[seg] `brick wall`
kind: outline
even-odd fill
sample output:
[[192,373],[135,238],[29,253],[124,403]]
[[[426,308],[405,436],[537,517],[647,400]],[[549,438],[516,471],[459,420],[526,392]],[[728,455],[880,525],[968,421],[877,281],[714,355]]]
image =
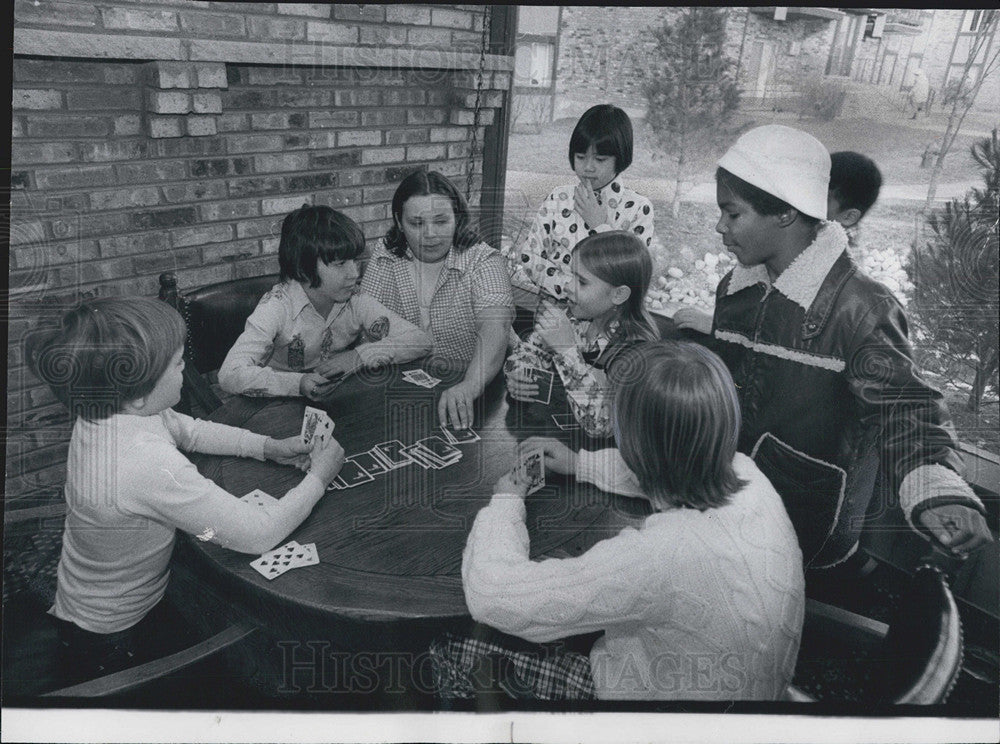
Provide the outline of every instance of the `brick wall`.
[[[59,497],[70,424],[64,411],[25,368],[22,341],[31,327],[52,323],[81,296],[156,294],[158,274],[174,270],[182,288],[277,271],[277,238],[283,214],[305,203],[328,204],[354,217],[372,242],[388,228],[390,195],[403,175],[422,164],[452,175],[464,191],[468,169],[484,8],[477,6],[409,6],[194,2],[190,0],[17,3],[14,33],[7,470],[7,503],[29,506]],[[488,56],[477,139],[481,143],[510,85],[510,59]],[[479,193],[482,155],[474,160],[474,203]]]

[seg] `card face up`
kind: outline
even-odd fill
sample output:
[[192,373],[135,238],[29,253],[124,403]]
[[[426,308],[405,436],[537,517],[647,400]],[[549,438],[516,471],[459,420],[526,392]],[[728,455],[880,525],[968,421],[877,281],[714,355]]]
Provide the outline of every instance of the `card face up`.
[[530,495],[545,486],[544,469],[544,452],[541,448],[530,450],[521,454],[515,469],[515,476],[519,481],[528,483],[526,494]]
[[315,438],[319,438],[321,443],[331,436],[334,429],[334,422],[324,410],[316,408],[306,405],[300,435],[304,444],[308,445],[312,443]]
[[254,506],[265,508],[278,502],[279,501],[260,489],[255,489],[239,499]]

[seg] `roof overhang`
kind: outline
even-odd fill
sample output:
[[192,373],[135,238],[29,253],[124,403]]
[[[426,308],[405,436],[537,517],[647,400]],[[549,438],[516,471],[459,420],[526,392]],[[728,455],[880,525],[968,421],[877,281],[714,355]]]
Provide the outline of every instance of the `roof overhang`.
[[[786,19],[796,18],[815,18],[829,20],[838,20],[846,15],[846,13],[835,8],[811,7],[785,7]],[[754,13],[771,17],[775,17],[775,12],[778,6],[766,6],[762,7],[750,7],[749,10]]]

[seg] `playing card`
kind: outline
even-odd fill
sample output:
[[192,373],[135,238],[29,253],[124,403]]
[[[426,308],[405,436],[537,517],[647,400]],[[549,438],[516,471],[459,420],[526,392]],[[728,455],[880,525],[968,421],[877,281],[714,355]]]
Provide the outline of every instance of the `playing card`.
[[418,369],[416,370],[408,370],[402,374],[403,378],[409,382],[424,387],[430,388],[435,386],[442,381],[438,378],[434,377],[430,375],[423,370]]
[[515,471],[515,477],[520,481],[529,483],[526,494],[530,495],[545,486],[544,467],[544,451],[539,448],[521,452]]
[[377,475],[385,472],[389,469],[386,464],[371,450],[352,455],[348,458],[356,462],[371,475]]
[[411,458],[402,451],[404,447],[403,443],[398,440],[391,440],[377,445],[370,451],[375,455],[381,459],[387,466],[393,469],[404,466],[412,462]]
[[556,426],[561,430],[567,431],[572,430],[577,430],[581,428],[579,424],[572,413],[564,413],[562,414],[553,414],[552,418]]
[[454,445],[471,443],[476,441],[480,441],[479,435],[470,428],[455,430],[449,427],[441,427],[445,438],[449,443]]
[[346,459],[342,468],[337,477],[343,483],[346,488],[350,488],[365,482],[374,480],[373,476],[369,473],[356,461],[351,458]]
[[447,462],[462,458],[462,452],[438,436],[431,436],[420,440],[416,444],[423,447],[431,452],[443,462]]
[[277,503],[279,501],[260,489],[256,489],[240,498],[241,501],[260,507],[266,507]]
[[309,565],[314,565],[319,563],[318,552],[315,543],[308,543],[303,545],[299,545],[297,550],[293,553],[290,568],[297,568]]
[[551,370],[532,367],[521,367],[522,375],[526,374],[528,381],[537,384],[539,389],[537,396],[523,399],[527,401],[537,402],[548,405],[550,401],[554,376]]
[[402,452],[409,456],[411,460],[425,469],[440,469],[449,464],[453,464],[456,460],[446,463],[438,458],[425,448],[418,444],[414,444],[404,448]]
[[271,580],[291,569],[293,556],[301,547],[297,542],[292,541],[264,554],[250,563],[250,566],[267,579]]
[[303,443],[307,445],[311,444],[315,437],[319,437],[320,442],[325,441],[332,433],[334,429],[334,422],[324,410],[316,408],[306,405],[304,414],[301,432],[301,436]]

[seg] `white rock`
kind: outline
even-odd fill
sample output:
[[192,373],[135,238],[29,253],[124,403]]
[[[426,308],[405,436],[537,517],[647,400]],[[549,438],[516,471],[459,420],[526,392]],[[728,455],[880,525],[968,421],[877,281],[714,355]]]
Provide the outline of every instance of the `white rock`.
[[667,278],[661,275],[657,280],[657,285],[662,288],[667,286]]
[[704,270],[706,266],[705,260],[699,259],[695,261],[695,268],[698,270]]
[[685,276],[684,272],[680,269],[676,267],[671,267],[667,270],[667,274],[672,278],[679,279]]
[[704,257],[704,263],[710,267],[714,267],[718,262],[718,258],[715,254],[711,253],[706,253]]

